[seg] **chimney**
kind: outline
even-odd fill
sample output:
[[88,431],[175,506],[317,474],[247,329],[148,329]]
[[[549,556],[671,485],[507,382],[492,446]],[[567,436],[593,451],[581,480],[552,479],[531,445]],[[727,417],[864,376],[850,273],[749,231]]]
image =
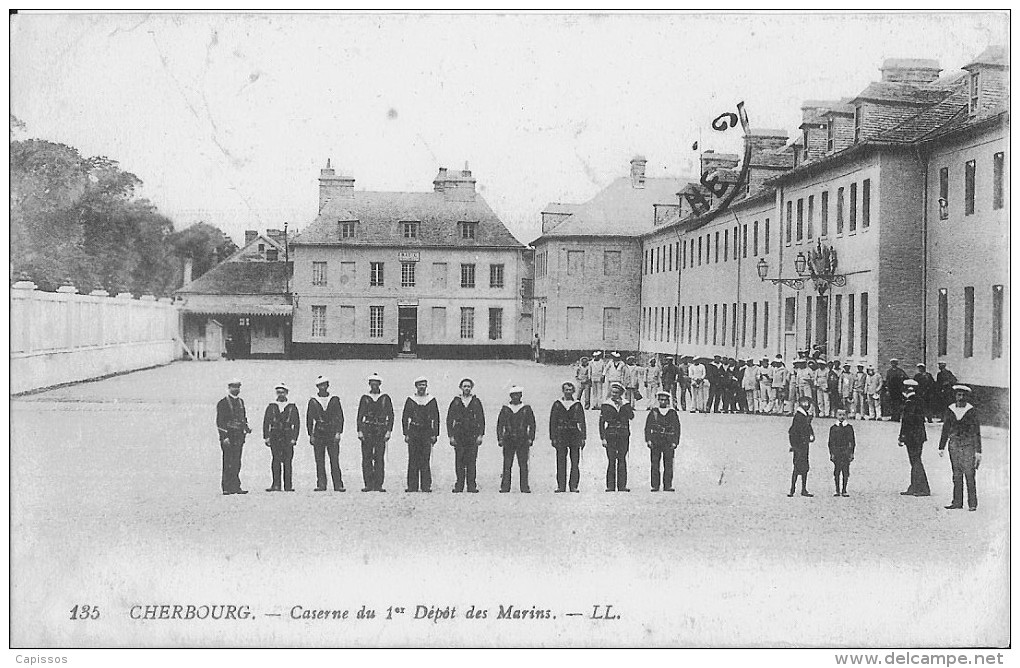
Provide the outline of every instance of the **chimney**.
[[245,230],[245,238],[244,245],[246,246],[256,239],[258,235],[258,232],[254,230]]
[[476,192],[475,188],[476,182],[469,168],[469,164],[465,161],[464,170],[450,170],[441,166],[438,173],[433,182],[435,192],[443,194],[448,201],[474,201]]
[[827,125],[828,121],[824,114],[830,108],[840,103],[836,101],[813,100],[806,100],[801,104],[802,120],[800,127],[803,133],[803,158],[805,162],[817,159],[825,155],[827,148]]
[[182,285],[187,285],[192,281],[193,269],[193,259],[190,255],[184,258],[183,267],[183,280]]
[[786,145],[789,139],[788,133],[784,130],[772,129],[752,129],[749,136],[752,154],[758,153],[764,151],[781,151]]
[[941,71],[938,60],[930,59],[906,58],[889,58],[884,61],[881,70],[883,82],[912,84],[913,85],[924,85],[937,80]]
[[962,68],[968,72],[966,83],[969,103],[968,110],[972,117],[997,113],[1006,109],[1008,93],[1007,55],[1004,47],[994,45],[988,47],[972,62]]
[[632,188],[640,189],[645,187],[645,173],[647,160],[642,155],[637,155],[630,160],[630,175]]
[[718,153],[710,149],[703,152],[700,159],[701,163],[701,175],[709,172],[713,172],[720,169],[735,169],[739,163],[740,157],[736,154]]
[[826,154],[831,154],[846,149],[854,144],[854,108],[844,100],[842,100],[828,109],[821,115],[822,122],[826,123]]
[[319,212],[323,209],[329,201],[343,198],[351,200],[354,196],[354,178],[349,176],[337,175],[335,171],[331,166],[331,160],[328,158],[326,167],[320,170],[319,184]]

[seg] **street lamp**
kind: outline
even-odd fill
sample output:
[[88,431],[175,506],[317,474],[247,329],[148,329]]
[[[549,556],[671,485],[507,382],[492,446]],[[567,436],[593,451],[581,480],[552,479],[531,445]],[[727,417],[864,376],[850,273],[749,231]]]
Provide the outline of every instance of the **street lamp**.
[[768,273],[768,264],[764,257],[758,261],[756,267],[760,280],[764,281]]
[[[756,265],[757,274],[762,281],[768,280],[775,284],[783,284],[796,290],[800,290],[804,288],[804,281],[800,278],[781,278],[767,279],[769,268],[767,261],[762,257]],[[799,273],[803,273],[806,266],[806,259],[801,252],[795,261],[795,267]]]
[[799,252],[794,262],[794,264],[797,274],[803,276],[806,270],[807,266],[807,260],[803,252]]

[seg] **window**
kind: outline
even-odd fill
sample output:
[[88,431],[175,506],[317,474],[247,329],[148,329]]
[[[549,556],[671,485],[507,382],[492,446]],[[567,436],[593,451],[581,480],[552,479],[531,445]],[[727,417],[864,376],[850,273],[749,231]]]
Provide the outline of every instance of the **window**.
[[504,288],[504,264],[490,264],[490,288]]
[[419,239],[419,222],[408,221],[402,223],[402,227],[403,237],[406,239]]
[[844,228],[844,188],[840,187],[837,191],[836,212],[836,234],[838,235],[843,234]]
[[869,296],[866,292],[860,294],[860,341],[859,352],[861,356],[867,356],[869,348]]
[[415,287],[416,281],[415,275],[416,273],[416,262],[406,262],[401,262],[401,287],[406,288],[411,287]]
[[666,323],[666,342],[671,342],[671,326],[672,322],[671,317],[671,312],[675,312],[675,308],[671,307],[666,307],[665,317]]
[[445,307],[432,307],[431,312],[432,338],[436,341],[441,341],[446,339],[447,333],[447,316]]
[[769,302],[763,302],[763,313],[762,344],[763,348],[768,349],[769,320]]
[[619,338],[620,309],[615,307],[611,308],[608,307],[603,309],[603,340],[615,340]]
[[461,307],[460,312],[460,339],[470,339],[474,338],[474,308],[470,307]]
[[[718,312],[719,304],[714,304],[712,312],[712,344],[717,346],[718,342],[717,340],[718,332]],[[725,305],[724,310],[725,312]]]
[[827,152],[832,152],[834,149],[834,120],[830,117],[827,121],[827,138],[826,142],[827,148]]
[[476,240],[478,222],[466,222],[462,221],[458,223],[459,231],[459,235],[462,240]]
[[863,105],[856,105],[854,113],[854,143],[858,143],[861,139],[863,116]]
[[949,216],[949,167],[942,167],[939,171],[939,220],[947,220]]
[[793,333],[795,330],[796,316],[796,302],[794,297],[787,297],[785,301],[785,328],[786,332]]
[[667,248],[668,252],[668,271],[672,272],[673,268],[673,247],[671,243]]
[[702,250],[703,238],[699,236],[698,239],[698,244],[697,263],[699,267],[702,263]]
[[[567,307],[566,312],[566,336],[567,340],[574,340],[579,339],[584,335],[583,320],[583,307]],[[645,315],[647,308],[643,310],[643,315]]]
[[384,334],[384,306],[370,306],[369,333],[369,338],[382,338]]
[[731,341],[731,345],[735,347],[737,343],[737,329],[736,325],[737,319],[737,304],[732,302],[732,314]]
[[1004,285],[992,285],[992,320],[991,343],[991,355],[993,359],[1001,358],[1003,353],[1003,296]]
[[644,274],[648,274],[649,251],[645,249],[643,256],[644,262],[643,260],[642,273]]
[[864,179],[862,182],[862,191],[861,195],[862,199],[861,204],[861,225],[862,229],[867,229],[870,225],[870,206],[871,196],[870,179]]
[[448,272],[447,263],[433,263],[433,287],[441,289],[445,289],[447,285],[447,276]]
[[475,264],[461,264],[461,288],[475,288]]
[[664,339],[664,330],[666,326],[666,307],[661,307],[659,314],[659,327],[658,331],[659,335],[658,340],[663,341]]
[[850,186],[849,203],[849,232],[854,233],[857,228],[857,184],[852,182]]
[[939,357],[947,355],[948,341],[948,290],[944,288],[938,290],[937,321],[937,348]]
[[804,199],[800,197],[797,201],[796,235],[796,239],[799,243],[803,240],[804,234]]
[[311,336],[316,337],[324,337],[327,335],[326,322],[326,306],[322,305],[313,305],[311,308],[312,319],[311,324]]
[[687,269],[687,263],[688,243],[685,239],[682,246],[682,262],[681,264],[683,269]]
[[694,311],[694,306],[688,306],[687,321],[687,328],[688,334],[687,341],[689,345],[693,343]]
[[339,332],[340,340],[352,340],[356,337],[355,320],[355,307],[352,305],[343,305],[340,307]]
[[724,261],[729,261],[729,231],[728,229],[724,231]]
[[701,307],[699,304],[696,308],[696,314],[695,337],[695,344],[701,344]]
[[974,160],[965,163],[965,215],[972,215],[975,211],[975,192],[976,164]]
[[498,340],[502,339],[503,333],[503,308],[489,308],[489,340]]
[[312,261],[312,277],[311,282],[313,286],[327,286],[328,282],[327,271],[327,262],[323,261]]
[[835,299],[834,322],[835,350],[835,354],[838,355],[841,353],[842,343],[842,333],[843,295],[836,295]]
[[567,276],[583,276],[584,262],[584,251],[567,251]]
[[764,254],[768,254],[770,251],[770,221],[767,217],[765,220],[764,235]]
[[380,287],[384,286],[384,262],[370,262],[370,286],[375,287]]
[[711,262],[711,233],[705,235],[705,263],[708,264]]
[[258,244],[258,251],[261,253],[265,251],[265,244]]
[[996,210],[1004,208],[1004,152],[996,152],[993,157],[993,197],[992,208]]
[[980,89],[979,72],[973,72],[970,76],[970,80],[969,91],[970,95],[969,106],[969,112],[972,116],[977,113],[979,106],[979,93]]
[[608,250],[604,252],[604,275],[609,276],[613,276],[620,275],[621,271],[622,257],[622,252],[615,250]]
[[964,357],[968,358],[973,357],[974,343],[974,326],[975,312],[974,287],[964,287]]
[[720,235],[718,231],[715,234],[715,257],[714,261],[717,263],[719,262],[720,252],[720,243],[719,245]]
[[356,230],[356,221],[340,221],[338,224],[338,235],[340,240],[355,238]]
[[727,332],[727,309],[724,304],[722,311],[721,328],[721,341],[725,344]]
[[755,220],[753,224],[753,255],[758,257],[759,251],[759,221]]
[[340,285],[352,289],[356,286],[356,263],[352,261],[342,261],[340,264],[340,276],[339,281]]
[[847,296],[847,342],[846,349],[847,355],[854,355],[855,333],[855,298],[852,294]]
[[748,323],[748,314],[747,303],[742,303],[742,318],[741,347],[745,347],[746,346]]
[[814,195],[808,197],[807,212],[807,216],[806,239],[812,239],[814,235]]
[[811,296],[807,296],[806,299],[804,313],[805,339],[806,347],[810,350],[812,342],[812,301],[813,301]]
[[279,257],[279,252],[276,248],[266,250],[266,257],[267,261],[278,261]]
[[790,244],[792,241],[793,201],[787,201],[786,220],[786,244]]
[[823,237],[827,236],[828,232],[828,216],[829,192],[824,190],[821,194],[820,208],[821,206],[820,217],[820,236]]

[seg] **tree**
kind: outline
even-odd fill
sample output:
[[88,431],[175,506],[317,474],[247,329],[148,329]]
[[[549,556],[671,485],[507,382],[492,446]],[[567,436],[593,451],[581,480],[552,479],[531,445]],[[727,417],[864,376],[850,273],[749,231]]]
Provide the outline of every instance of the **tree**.
[[212,268],[221,261],[235,253],[239,249],[234,242],[218,228],[202,221],[173,234],[168,241],[172,249],[172,253],[182,260],[192,258],[192,279],[197,278]]

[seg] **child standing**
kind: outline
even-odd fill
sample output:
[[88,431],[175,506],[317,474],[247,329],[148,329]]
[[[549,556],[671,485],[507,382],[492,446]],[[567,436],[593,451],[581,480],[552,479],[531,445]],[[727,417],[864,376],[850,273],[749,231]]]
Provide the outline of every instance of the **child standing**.
[[805,396],[800,396],[789,432],[790,451],[793,455],[793,470],[789,497],[794,497],[797,478],[801,477],[801,496],[810,497],[815,496],[807,491],[806,483],[809,469],[809,444],[814,441],[814,435],[811,423],[812,419],[809,413],[811,403],[811,399]]
[[847,483],[849,476],[849,467],[854,458],[855,444],[855,435],[854,428],[847,421],[848,413],[845,408],[838,408],[836,412],[837,423],[830,428],[828,444],[830,459],[833,463],[834,469],[835,497],[848,497],[847,488]]

